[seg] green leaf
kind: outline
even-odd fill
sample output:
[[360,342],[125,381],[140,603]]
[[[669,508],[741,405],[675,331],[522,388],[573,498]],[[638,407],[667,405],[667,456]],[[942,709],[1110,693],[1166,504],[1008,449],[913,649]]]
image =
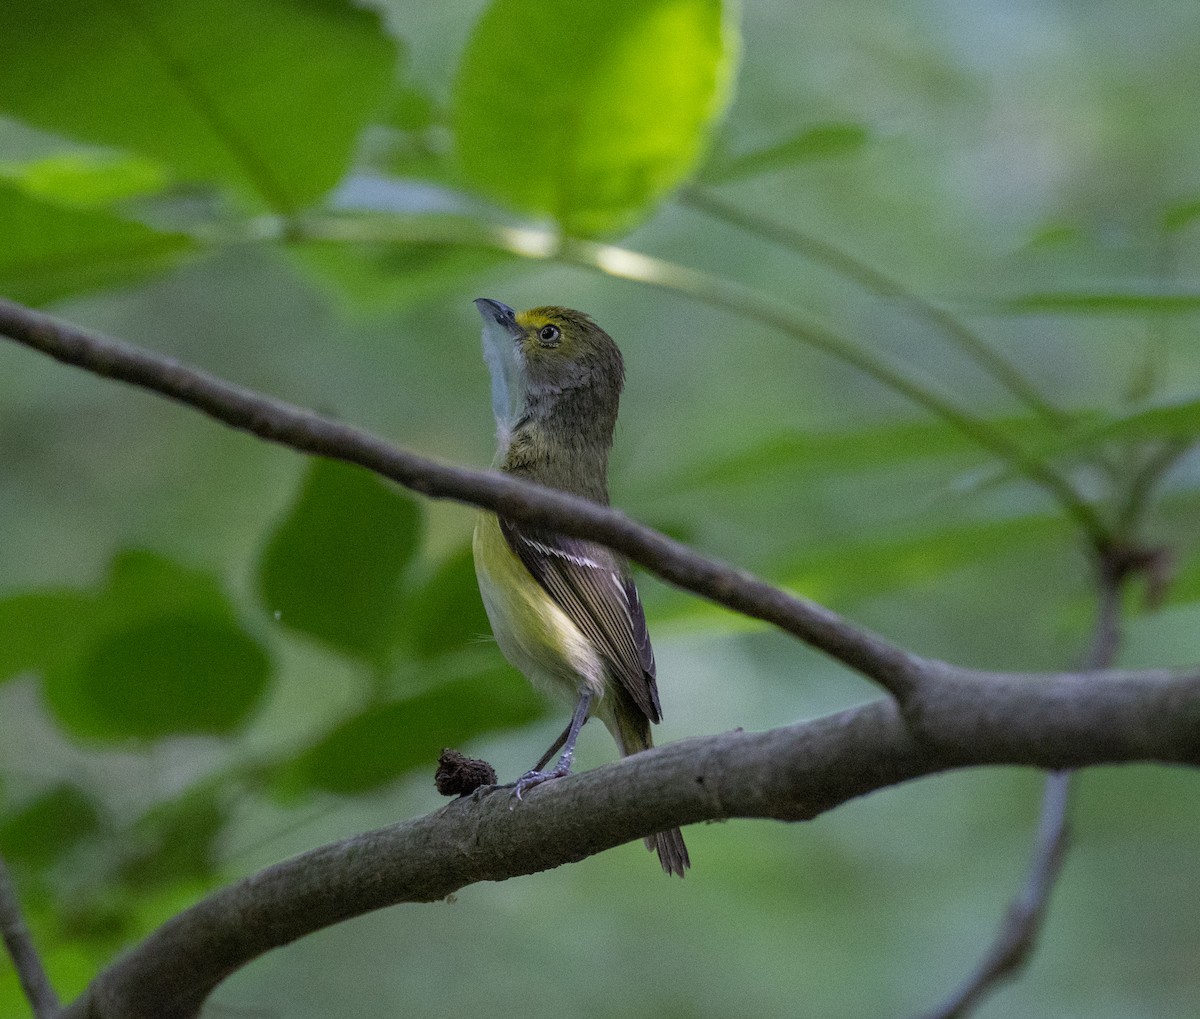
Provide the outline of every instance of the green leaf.
[[511,262],[513,257],[500,252],[433,244],[365,244],[342,245],[302,241],[288,248],[306,270],[337,297],[347,302],[351,309],[374,312],[408,306],[469,288],[469,281],[498,265]]
[[169,612],[202,612],[232,619],[232,609],[216,581],[206,573],[188,568],[158,553],[145,549],[125,549],[115,555],[109,569],[105,593],[105,606],[111,615],[122,622],[139,615],[159,615]]
[[1200,398],[1189,396],[1144,407],[1112,419],[1093,430],[1080,441],[1088,444],[1111,439],[1144,439],[1149,438],[1194,439],[1200,435]]
[[451,154],[448,115],[430,93],[411,82],[395,87],[380,118],[381,124],[390,130],[378,147],[378,152],[371,161],[377,168],[397,177],[436,181],[449,181],[455,176]]
[[827,123],[808,127],[776,143],[736,156],[727,156],[710,164],[703,176],[712,183],[724,183],[781,169],[787,169],[798,163],[853,154],[861,150],[870,140],[870,135],[863,125],[852,123]]
[[1200,199],[1192,199],[1174,205],[1165,211],[1162,221],[1163,229],[1169,232],[1179,231],[1189,227],[1200,219]]
[[212,787],[186,793],[178,799],[156,806],[138,819],[124,840],[125,857],[119,869],[125,881],[142,889],[182,881],[211,878],[216,872],[219,861],[218,841],[223,832],[228,813]]
[[824,548],[812,549],[773,573],[784,585],[818,601],[835,604],[914,586],[986,558],[1012,554],[1015,549],[1061,540],[1070,533],[1069,525],[1059,517],[1025,517],[976,523],[914,535],[908,534],[885,540],[834,544]]
[[105,587],[75,619],[69,646],[48,662],[44,680],[47,699],[57,719],[76,735],[103,740],[151,740],[179,733],[224,734],[242,724],[259,701],[270,675],[270,662],[263,648],[239,626],[230,605],[213,579],[148,551],[134,550],[115,556]]
[[182,235],[163,233],[102,211],[63,207],[34,198],[8,184],[0,182],[0,221],[3,225],[3,242],[0,246],[0,293],[24,303],[41,305],[59,298],[128,283],[172,266],[192,243]]
[[261,602],[281,624],[370,662],[377,662],[393,637],[399,612],[401,580],[420,545],[423,528],[422,510],[414,500],[364,469],[332,460],[316,459],[310,467],[294,505],[269,539],[260,562],[258,585]]
[[384,120],[390,125],[401,131],[408,132],[421,132],[433,127],[438,120],[438,111],[433,99],[428,93],[412,84],[396,88],[390,98]]
[[101,825],[101,813],[95,802],[85,793],[73,785],[63,783],[55,786],[18,808],[0,817],[0,855],[11,862],[44,867],[98,830]]
[[403,633],[417,655],[426,658],[462,649],[491,634],[490,625],[480,597],[474,566],[472,549],[469,544],[448,557],[425,584],[411,593],[401,615]]
[[95,611],[95,599],[81,593],[66,591],[37,591],[14,596],[0,601],[0,682],[24,672],[33,672],[44,675],[76,651],[88,622]]
[[411,698],[374,707],[340,725],[293,763],[280,780],[284,789],[302,788],[344,794],[360,793],[382,786],[414,768],[428,768],[431,779],[441,748],[461,745],[479,735],[524,725],[542,715],[545,705],[521,676],[505,668],[467,679],[445,684]]
[[0,164],[0,177],[7,177],[19,188],[33,197],[61,205],[85,208],[105,208],[121,201],[153,194],[162,190],[168,182],[167,174],[160,164],[134,155],[105,152],[71,152],[24,163]]
[[[670,491],[700,487],[744,485],[764,476],[836,474],[879,470],[911,463],[915,460],[943,457],[967,457],[978,459],[977,446],[957,429],[942,421],[898,421],[846,432],[801,432],[792,430],[772,435],[733,455],[688,469],[670,483]],[[989,423],[1006,434],[1027,442],[1036,437],[1042,426],[1038,420],[1026,418],[996,419]]]
[[233,183],[282,213],[304,207],[330,189],[343,175],[360,131],[389,86],[395,58],[394,46],[382,31],[379,16],[343,0],[258,0],[193,0],[155,4],[146,0],[56,0],[52,2],[0,3],[0,37],[9,42],[0,69],[0,109],[33,125],[86,141],[134,151],[171,166],[181,179]]
[[1141,291],[1134,289],[1103,291],[1052,291],[1029,293],[1011,299],[1001,305],[1003,311],[1022,313],[1118,314],[1169,313],[1193,313],[1200,307],[1200,291],[1184,290]]
[[86,710],[86,725],[97,738],[152,740],[175,734],[223,734],[233,731],[245,720],[264,692],[271,667],[264,649],[232,622],[199,614],[154,617],[105,636],[90,651],[73,677],[73,700]]
[[736,57],[736,31],[720,0],[581,0],[568,4],[547,4],[539,0],[494,0],[474,29],[455,83],[453,119],[457,152],[466,177],[487,194],[522,211],[554,217],[570,234],[593,235],[627,228],[688,175],[704,151],[713,125],[724,111]]

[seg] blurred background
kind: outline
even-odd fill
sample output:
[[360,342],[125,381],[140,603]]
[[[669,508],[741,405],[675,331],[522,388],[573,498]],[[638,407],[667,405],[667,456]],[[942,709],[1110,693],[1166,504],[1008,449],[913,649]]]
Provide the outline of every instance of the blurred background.
[[[27,43],[0,81],[0,292],[449,461],[486,466],[495,440],[473,297],[584,308],[619,341],[629,371],[612,464],[612,500],[636,518],[822,602],[917,652],[976,667],[1027,670],[1072,667],[1086,647],[1095,587],[1079,529],[1050,496],[949,422],[878,381],[667,271],[663,288],[598,273],[586,258],[529,258],[455,233],[521,225],[546,238],[559,228],[693,268],[813,319],[1065,472],[1107,516],[1153,451],[1119,424],[1181,406],[1185,438],[1199,432],[1200,155],[1195,78],[1200,16],[1192,3],[861,1],[850,3],[565,3],[165,4],[118,19],[98,0],[0,13],[0,35]],[[406,497],[353,470],[311,463],[164,402],[4,344],[0,360],[0,835],[58,990],[69,998],[117,951],[214,887],[317,844],[437,808],[431,776],[442,745],[489,759],[507,781],[528,768],[565,724],[565,710],[533,697],[491,644],[466,555],[474,511]],[[543,875],[465,889],[445,904],[383,910],[265,956],[217,989],[204,1015],[903,1016],[928,1008],[954,988],[985,950],[1027,866],[1043,776],[996,768],[952,774],[876,794],[805,825],[736,821],[687,831],[694,868],[684,883],[667,880],[639,843]],[[1174,1017],[1195,1014],[1200,993],[1200,815],[1195,774],[1162,767],[1096,768],[1080,777],[1071,850],[1030,970],[978,1010],[979,1017]],[[871,685],[797,643],[640,575],[665,712],[655,740],[791,723],[877,697]],[[1130,592],[1121,665],[1172,665],[1200,660],[1196,519],[1200,464],[1184,455],[1157,491],[1137,537],[1170,547],[1178,580],[1156,612]],[[943,307],[1028,380],[1053,413],[1013,394],[913,302]],[[588,726],[576,766],[612,760],[611,738]],[[26,1015],[12,972],[0,963],[0,1016]],[[171,111],[206,94],[207,128]],[[190,61],[167,86],[157,81],[174,47]],[[596,42],[586,60],[570,25]]]

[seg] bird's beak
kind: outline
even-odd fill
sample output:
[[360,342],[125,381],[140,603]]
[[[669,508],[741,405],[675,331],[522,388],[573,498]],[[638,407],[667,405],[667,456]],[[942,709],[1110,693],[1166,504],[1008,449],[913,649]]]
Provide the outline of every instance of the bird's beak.
[[480,298],[473,301],[486,324],[496,323],[515,338],[523,335],[523,331],[515,320],[515,311],[510,307],[500,302],[487,298]]

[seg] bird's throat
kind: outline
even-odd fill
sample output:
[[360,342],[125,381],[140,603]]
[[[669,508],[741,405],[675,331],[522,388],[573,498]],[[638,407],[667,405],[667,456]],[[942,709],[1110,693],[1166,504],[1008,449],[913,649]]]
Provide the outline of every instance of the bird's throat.
[[603,503],[608,503],[607,480],[608,459],[615,425],[615,407],[610,411],[594,403],[594,395],[585,388],[554,393],[528,396],[524,411],[515,428],[500,467],[506,472]]

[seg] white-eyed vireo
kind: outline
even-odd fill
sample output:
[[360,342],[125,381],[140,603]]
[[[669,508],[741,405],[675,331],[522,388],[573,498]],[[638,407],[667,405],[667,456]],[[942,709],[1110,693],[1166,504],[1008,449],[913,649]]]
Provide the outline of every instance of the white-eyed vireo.
[[[591,714],[602,719],[624,756],[652,747],[650,724],[662,720],[654,658],[639,596],[626,559],[605,547],[482,512],[476,526],[473,545],[476,570],[483,601],[497,641],[506,658],[538,688],[569,696],[575,706],[569,725],[533,769],[517,780],[516,796],[538,783],[568,774],[578,733]],[[499,444],[495,466],[508,473],[607,504],[607,466],[624,378],[623,359],[614,341],[586,314],[560,307],[542,307],[519,313],[497,301],[482,298],[474,302],[483,318],[484,353],[492,376],[492,394]],[[690,861],[680,831],[674,828],[646,840],[666,871],[682,876]],[[559,749],[561,754],[553,769],[542,770]]]

